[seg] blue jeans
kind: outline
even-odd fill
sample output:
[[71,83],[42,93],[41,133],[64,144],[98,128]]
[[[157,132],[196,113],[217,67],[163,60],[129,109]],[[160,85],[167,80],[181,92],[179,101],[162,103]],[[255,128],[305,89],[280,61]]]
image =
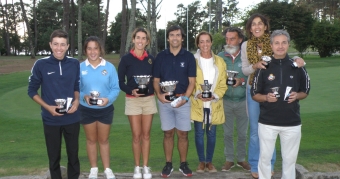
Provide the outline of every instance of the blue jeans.
[[[216,125],[210,125],[209,123],[204,126],[203,127],[203,122],[200,122],[194,121],[195,135],[195,141],[197,153],[198,154],[199,162],[212,162],[216,140]],[[207,139],[207,144],[206,142],[207,147],[206,152],[206,156],[205,158],[204,149],[204,131],[206,131]],[[206,108],[204,108],[204,113],[209,115],[210,111],[210,109]]]
[[[251,86],[247,84],[247,103],[249,119],[250,131],[248,150],[248,161],[251,167],[251,172],[258,173],[258,165],[260,148],[259,147],[258,124],[258,123],[260,112],[260,107],[259,103],[253,100],[251,96],[250,91]],[[274,171],[274,166],[276,159],[276,151],[275,149],[272,157],[271,162],[272,171]]]

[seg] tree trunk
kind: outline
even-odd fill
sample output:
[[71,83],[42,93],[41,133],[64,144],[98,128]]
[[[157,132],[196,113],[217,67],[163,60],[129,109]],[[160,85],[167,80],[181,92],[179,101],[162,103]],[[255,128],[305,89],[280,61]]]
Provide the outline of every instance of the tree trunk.
[[148,29],[150,33],[151,31],[151,5],[153,0],[147,0],[147,31]]
[[157,54],[157,29],[156,25],[157,17],[156,8],[157,10],[156,4],[156,0],[152,0],[152,8],[151,21],[152,19],[151,28],[151,37],[150,52],[153,56],[156,56]]
[[126,53],[130,50],[131,46],[130,40],[131,38],[132,33],[135,28],[136,24],[135,22],[136,10],[136,0],[131,0],[131,8],[129,22],[129,27],[128,31],[126,44],[124,53]]
[[214,27],[215,32],[218,32],[219,28],[222,27],[222,0],[217,0],[216,5],[215,23],[215,29]]
[[[7,0],[6,1],[6,5],[5,3],[6,9],[5,11],[2,5],[3,18],[5,37],[5,44],[6,52],[6,56],[9,56],[11,52],[10,51],[9,30],[8,31],[9,27],[8,18],[7,8],[8,4],[7,5]],[[6,16],[6,21],[5,19]]]
[[98,32],[97,36],[100,37],[101,35],[101,29],[102,31],[101,26],[100,11],[100,6],[101,0],[97,0],[96,3],[97,1],[97,24],[98,30],[97,34]]
[[127,20],[127,0],[122,0],[122,19],[121,34],[121,38],[120,53],[120,57],[122,57],[125,53],[125,49],[126,39],[127,35],[126,37],[127,22],[126,24]]
[[35,59],[34,52],[33,39],[30,26],[29,27],[29,22],[27,17],[26,12],[24,8],[24,5],[22,0],[20,0],[20,4],[22,11],[23,17],[26,25],[28,36],[30,47],[31,55],[31,59]]
[[82,50],[82,0],[78,0],[78,60],[83,60],[82,55],[83,55]]
[[35,48],[37,47],[38,35],[37,21],[36,6],[36,0],[33,0],[33,10],[34,26],[34,48],[35,46],[34,51],[34,53],[31,52],[31,58],[33,58],[34,57],[35,59],[35,54],[36,50]]
[[69,18],[70,10],[69,8],[70,4],[69,0],[63,0],[63,22],[62,27],[63,25],[62,29],[67,32],[69,31]]
[[102,39],[104,47],[105,47],[107,34],[107,27],[109,12],[109,4],[110,0],[107,0],[107,4],[106,8],[107,6],[105,13],[105,19],[104,26],[103,35]]
[[75,0],[71,0],[71,9],[70,13],[71,23],[71,27],[70,44],[70,52],[72,57],[76,56],[75,55],[75,25],[76,27],[75,18],[75,13],[73,12],[76,12],[74,1]]

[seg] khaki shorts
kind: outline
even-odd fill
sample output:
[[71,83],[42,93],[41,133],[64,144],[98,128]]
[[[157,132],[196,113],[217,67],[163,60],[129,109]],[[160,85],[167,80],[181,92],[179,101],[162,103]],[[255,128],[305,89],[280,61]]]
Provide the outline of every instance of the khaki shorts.
[[125,115],[146,115],[153,114],[157,113],[157,109],[154,95],[151,96],[143,97],[134,98],[136,97],[125,97]]

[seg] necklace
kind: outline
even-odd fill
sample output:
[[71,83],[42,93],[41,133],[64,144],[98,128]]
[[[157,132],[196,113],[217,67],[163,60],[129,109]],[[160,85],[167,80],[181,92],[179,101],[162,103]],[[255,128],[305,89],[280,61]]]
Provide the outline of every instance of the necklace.
[[260,47],[260,44],[257,44],[257,50],[259,54],[262,54],[262,46],[261,48],[262,44]]

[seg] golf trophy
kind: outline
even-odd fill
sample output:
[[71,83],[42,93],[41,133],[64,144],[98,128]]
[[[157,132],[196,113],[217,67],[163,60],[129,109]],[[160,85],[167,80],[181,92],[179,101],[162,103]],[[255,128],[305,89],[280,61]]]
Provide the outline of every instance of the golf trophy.
[[147,86],[150,80],[151,76],[152,75],[137,75],[133,76],[135,81],[138,85],[138,89],[137,93],[140,94],[142,94],[147,95],[149,90]]
[[227,81],[227,85],[232,86],[236,84],[236,82],[235,78],[238,74],[240,72],[235,71],[227,70],[227,77],[228,75]]
[[91,96],[89,100],[89,102],[91,105],[95,105],[99,104],[101,102],[98,103],[98,99],[100,95],[101,94],[97,91],[90,91],[90,96]]
[[276,98],[279,98],[280,96],[279,92],[278,94],[279,88],[280,87],[272,87],[271,89]]
[[266,69],[269,67],[269,64],[271,61],[272,60],[271,57],[267,56],[263,56],[260,58],[263,58],[261,59],[267,63],[267,65],[264,65]]
[[176,97],[175,96],[173,92],[175,90],[176,86],[176,83],[177,85],[178,81],[163,81],[165,82],[161,82],[160,85],[161,89],[166,93],[165,98],[166,100],[170,101],[174,101]]
[[210,84],[209,85],[208,80],[204,80],[204,84],[200,84],[201,87],[203,91],[202,94],[202,98],[211,98],[212,96],[212,92],[210,92],[212,85],[213,84]]
[[56,107],[56,112],[62,114],[67,112],[67,109],[65,105],[66,103],[66,99],[55,99],[55,102],[58,107],[57,109]]

